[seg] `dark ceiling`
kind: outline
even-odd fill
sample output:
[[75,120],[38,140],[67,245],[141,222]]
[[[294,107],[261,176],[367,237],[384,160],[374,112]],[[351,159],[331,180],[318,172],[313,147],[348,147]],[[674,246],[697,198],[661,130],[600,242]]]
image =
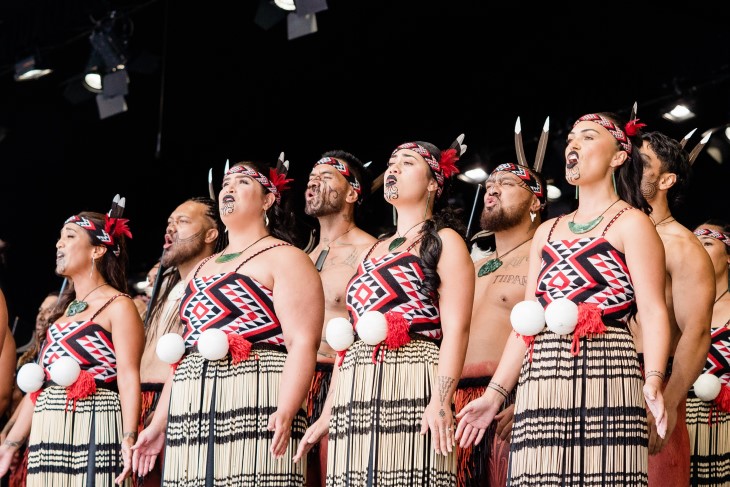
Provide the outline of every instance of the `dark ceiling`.
[[[225,160],[255,159],[273,161],[284,150],[297,180],[290,203],[299,212],[306,174],[322,152],[339,147],[373,162],[373,174],[382,172],[392,147],[411,139],[427,140],[446,147],[462,131],[469,147],[462,166],[480,163],[489,168],[514,158],[513,127],[519,115],[530,155],[545,119],[549,115],[551,142],[543,171],[568,193],[562,177],[562,152],[566,130],[577,116],[594,111],[627,112],[636,100],[642,122],[678,138],[697,126],[700,132],[730,123],[730,30],[722,12],[638,8],[622,9],[619,2],[533,10],[533,2],[494,6],[494,2],[454,0],[439,3],[372,0],[329,0],[328,9],[317,14],[318,32],[288,41],[285,15],[270,4],[255,0],[229,2],[6,0],[0,7],[0,159],[5,174],[0,180],[0,238],[8,244],[3,280],[13,316],[20,316],[22,328],[27,329],[45,292],[61,284],[53,272],[55,241],[64,218],[85,209],[106,211],[115,193],[125,195],[134,238],[130,246],[132,272],[145,272],[160,254],[166,216],[187,196],[207,194],[207,173],[212,166],[219,185]],[[95,19],[103,19],[111,10],[130,23],[128,111],[100,121],[93,96],[80,87],[80,77],[89,56],[88,38]],[[727,191],[730,151],[719,132],[712,138],[726,157],[724,165],[701,153],[686,205],[676,211],[681,221],[690,227],[711,216],[730,218]],[[13,63],[35,51],[53,64],[54,73],[37,81],[14,82]],[[681,95],[695,97],[698,119],[673,125],[659,117],[659,109]],[[388,220],[388,210],[376,196],[364,224],[370,231]],[[453,203],[470,211],[475,188],[459,182]]]

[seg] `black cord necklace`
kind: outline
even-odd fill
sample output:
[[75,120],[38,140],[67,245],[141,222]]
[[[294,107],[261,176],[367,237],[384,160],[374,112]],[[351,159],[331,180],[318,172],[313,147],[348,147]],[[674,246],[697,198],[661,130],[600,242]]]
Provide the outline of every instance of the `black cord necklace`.
[[343,233],[334,239],[328,242],[328,243],[323,249],[318,256],[315,265],[317,271],[321,271],[329,252],[331,244],[332,245],[339,239],[351,231],[355,226],[354,224]]
[[713,305],[717,303],[724,295],[728,293],[728,289],[726,289],[723,293],[718,296],[714,302]]
[[[495,271],[502,266],[503,262],[500,258],[498,253],[495,249],[495,258],[489,260],[483,264],[480,268],[478,272],[478,277],[482,277],[486,275],[490,274]],[[502,255],[502,259],[510,253],[529,241],[534,237],[531,237],[526,240],[522,242],[508,251]]]
[[266,234],[249,245],[241,251],[233,253],[225,254],[221,253],[215,260],[216,263],[223,263],[228,262],[237,258],[247,250],[260,241],[269,236],[269,234]]
[[84,311],[88,307],[88,303],[85,301],[92,293],[101,287],[107,285],[107,283],[103,283],[93,289],[89,292],[80,300],[74,299],[69,305],[65,314],[68,317],[73,316]]
[[414,228],[426,220],[422,220],[411,227],[402,235],[397,230],[398,237],[392,240],[388,248],[389,252],[392,252],[400,246],[405,242],[407,238],[407,234]]

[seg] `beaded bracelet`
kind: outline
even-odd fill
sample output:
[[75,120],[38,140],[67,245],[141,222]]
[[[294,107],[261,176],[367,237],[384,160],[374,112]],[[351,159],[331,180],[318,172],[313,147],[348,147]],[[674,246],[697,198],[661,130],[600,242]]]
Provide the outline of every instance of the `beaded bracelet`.
[[658,377],[663,381],[666,375],[662,372],[657,370],[649,370],[645,375],[645,379],[647,379],[650,377],[654,376]]
[[491,381],[490,381],[487,387],[492,389],[496,391],[501,395],[503,396],[505,400],[507,400],[509,395],[509,392],[503,387],[495,382]]

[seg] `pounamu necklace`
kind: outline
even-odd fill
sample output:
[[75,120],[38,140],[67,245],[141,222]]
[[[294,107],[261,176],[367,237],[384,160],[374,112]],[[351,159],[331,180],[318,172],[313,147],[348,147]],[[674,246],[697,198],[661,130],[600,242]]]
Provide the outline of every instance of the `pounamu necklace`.
[[251,247],[265,238],[269,236],[269,234],[266,234],[249,245],[241,251],[227,254],[221,253],[215,260],[216,263],[223,263],[228,262],[235,259]]
[[426,220],[422,220],[417,223],[411,227],[402,235],[397,230],[398,237],[392,240],[388,248],[389,252],[392,252],[399,247],[405,242],[407,238],[407,234],[414,228]]
[[[495,271],[502,266],[503,262],[500,258],[498,253],[495,249],[495,258],[489,260],[482,265],[479,269],[478,273],[478,277],[482,277],[486,275],[490,274]],[[503,254],[502,258],[506,257],[510,253],[529,241],[534,237],[531,237],[527,239]]]
[[571,232],[575,234],[581,234],[589,232],[593,229],[603,220],[603,216],[613,205],[617,203],[621,199],[617,199],[610,205],[597,217],[587,222],[582,224],[573,222],[578,210],[575,211],[572,218],[568,223],[568,227]]
[[345,235],[351,231],[355,226],[354,224],[343,233],[334,239],[328,242],[328,243],[323,249],[318,256],[315,265],[317,271],[321,271],[330,250],[330,246],[334,244],[337,240]]
[[88,293],[80,301],[75,299],[70,303],[65,314],[68,317],[73,316],[84,311],[88,307],[88,303],[85,300],[95,291],[101,287],[107,285],[107,283],[103,283],[93,289]]

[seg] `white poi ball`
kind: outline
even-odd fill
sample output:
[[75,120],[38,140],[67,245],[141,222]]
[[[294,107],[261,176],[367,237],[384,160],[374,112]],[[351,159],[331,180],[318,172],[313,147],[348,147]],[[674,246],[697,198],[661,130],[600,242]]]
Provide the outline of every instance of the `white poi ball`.
[[208,360],[219,360],[223,358],[228,354],[229,346],[227,335],[223,330],[212,328],[202,332],[197,342],[198,350],[202,356]]
[[185,352],[185,343],[183,337],[177,333],[168,333],[161,336],[158,340],[156,346],[156,353],[159,359],[164,362],[170,364],[176,363],[181,359]]
[[18,386],[23,392],[28,393],[34,392],[38,390],[42,387],[45,380],[45,371],[39,364],[32,362],[24,365],[20,368],[17,374],[17,382]]
[[375,346],[384,340],[387,335],[387,322],[384,314],[378,311],[367,311],[359,319],[356,326],[357,332],[362,341],[369,345]]
[[78,362],[71,357],[63,356],[53,362],[50,367],[50,376],[52,381],[61,386],[67,387],[73,384],[79,376],[81,370]]
[[544,312],[546,325],[552,331],[557,334],[562,335],[569,334],[573,332],[577,324],[578,318],[578,308],[576,304],[567,298],[557,298],[546,307]]
[[707,402],[713,401],[719,394],[721,390],[722,384],[719,379],[719,378],[712,374],[702,373],[696,380],[693,385],[695,395],[700,399]]
[[530,300],[524,300],[514,305],[510,314],[510,321],[514,330],[521,335],[528,336],[532,336],[538,334],[545,326],[545,312],[542,306],[539,302]]
[[325,332],[326,340],[331,348],[339,352],[347,349],[354,341],[354,331],[352,325],[349,320],[343,317],[337,317],[329,320],[326,326]]

